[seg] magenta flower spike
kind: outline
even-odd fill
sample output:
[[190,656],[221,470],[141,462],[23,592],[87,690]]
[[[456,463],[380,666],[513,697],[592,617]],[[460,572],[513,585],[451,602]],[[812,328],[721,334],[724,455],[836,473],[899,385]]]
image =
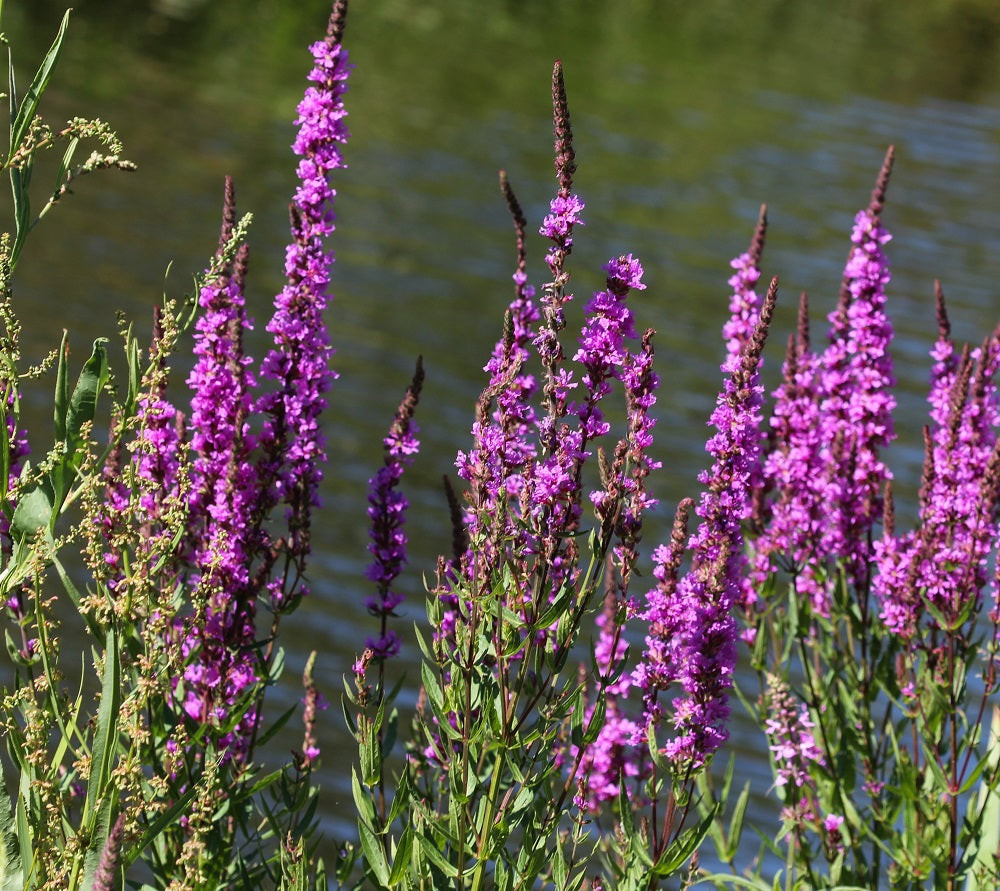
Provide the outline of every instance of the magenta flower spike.
[[[763,466],[763,489],[774,493],[764,510],[767,522],[753,544],[750,581],[759,583],[779,569],[791,573],[797,591],[821,616],[828,613],[831,584],[831,562],[844,560],[850,582],[863,588],[871,568],[871,529],[883,512],[883,490],[891,475],[879,452],[893,439],[894,380],[890,352],[892,328],[885,310],[888,263],[881,247],[891,238],[879,220],[894,156],[889,148],[868,207],[857,215],[838,305],[829,316],[831,326],[828,346],[818,355],[810,348],[807,300],[802,296],[797,335],[790,340],[781,383],[774,396],[770,449]],[[751,584],[744,584],[744,607],[756,598]]]
[[[187,380],[192,392],[188,429],[194,458],[192,467],[187,556],[192,568],[192,581],[209,594],[204,614],[198,617],[193,627],[183,630],[182,650],[191,658],[183,674],[184,710],[193,720],[219,722],[259,679],[260,669],[255,643],[256,598],[251,579],[251,566],[258,546],[257,523],[262,495],[257,470],[249,455],[254,442],[247,426],[255,380],[247,368],[251,361],[243,352],[242,334],[252,325],[246,315],[243,287],[247,258],[247,245],[240,245],[233,267],[208,278],[199,291],[201,314],[196,322],[194,353],[197,361]],[[258,718],[255,709],[246,710],[237,728],[222,740],[232,755],[248,750]],[[227,176],[220,252],[231,236],[236,214],[233,181]]]
[[728,363],[736,365],[744,347],[751,336],[759,316],[761,301],[754,288],[760,277],[760,265],[767,228],[766,205],[762,205],[749,250],[731,261],[734,272],[728,282],[733,291],[730,301],[730,318],[723,327],[723,336],[729,357]]
[[951,341],[943,295],[938,284],[936,294],[939,336],[931,352],[933,363],[928,400],[932,424],[925,430],[925,456],[917,530],[898,536],[889,528],[874,546],[879,573],[873,586],[886,627],[909,641],[915,641],[923,618],[937,628],[937,618],[925,615],[928,602],[951,623],[975,620],[989,575],[988,563],[996,535],[995,507],[997,500],[996,433],[1000,418],[995,376],[1000,360],[1000,346],[993,336],[975,350],[964,349],[957,358]]
[[813,559],[817,552],[827,518],[821,482],[828,472],[824,449],[824,432],[817,389],[819,357],[810,349],[808,299],[803,293],[799,306],[797,332],[789,338],[781,383],[775,391],[771,421],[772,447],[762,463],[763,485],[776,493],[766,508],[766,523],[752,544],[750,573],[744,586],[744,607],[748,608],[757,599],[754,587],[780,569],[793,575],[798,593],[812,601],[815,608],[825,612],[826,593],[816,579]]
[[881,224],[881,214],[895,151],[889,147],[868,208],[857,214],[852,235],[852,247],[845,269],[840,301],[829,317],[831,324],[830,341],[820,358],[819,386],[824,441],[831,445],[824,500],[831,508],[819,556],[845,560],[849,578],[859,587],[864,585],[870,569],[870,534],[874,523],[882,517],[882,491],[891,474],[879,453],[894,437],[892,411],[895,407],[893,366],[889,349],[893,332],[885,308],[889,269],[882,247],[891,237]]
[[[489,375],[489,382],[481,397],[472,430],[473,444],[469,452],[460,451],[455,462],[459,475],[470,483],[469,506],[463,515],[467,534],[486,533],[487,518],[497,518],[504,513],[497,507],[505,499],[517,500],[524,486],[526,469],[536,456],[536,447],[531,438],[537,419],[531,400],[538,389],[534,376],[521,370],[530,356],[528,347],[536,335],[535,327],[541,316],[534,299],[535,289],[526,281],[525,237],[526,219],[505,173],[500,171],[501,189],[515,225],[517,245],[517,267],[514,275],[515,295],[508,307],[503,333],[484,369]],[[508,527],[503,534],[512,535],[517,531]]]
[[663,721],[659,694],[678,687],[680,692],[672,701],[671,721],[675,734],[660,749],[682,771],[698,772],[727,737],[728,697],[735,665],[737,632],[732,610],[739,598],[743,536],[741,524],[752,512],[752,469],[759,457],[763,390],[759,380],[759,363],[777,295],[777,279],[772,279],[757,325],[738,364],[726,380],[710,422],[717,430],[705,447],[715,459],[711,469],[698,477],[705,487],[697,511],[701,521],[688,546],[692,554],[690,570],[679,579],[677,573],[680,557],[676,534],[670,547],[661,547],[654,553],[656,586],[648,592],[642,618],[649,626],[644,654],[632,677],[644,696],[643,720],[636,741],[640,745],[650,727]]
[[780,677],[769,674],[767,678],[767,688],[762,707],[764,719],[764,729],[776,770],[775,786],[788,786],[790,790],[786,795],[786,801],[801,797],[803,789],[815,791],[815,784],[809,773],[810,764],[824,765],[824,759],[812,732],[814,726],[807,708],[795,699],[787,683]]
[[[325,393],[337,375],[328,366],[332,350],[323,318],[333,256],[324,247],[324,239],[334,231],[333,202],[336,194],[328,179],[330,173],[345,166],[340,149],[348,138],[343,101],[350,69],[347,51],[341,43],[347,3],[341,0],[333,7],[326,39],[310,46],[315,65],[309,75],[311,83],[298,107],[299,132],[292,148],[301,159],[297,171],[300,182],[291,206],[292,241],[286,250],[286,285],[275,300],[275,311],[266,328],[273,336],[273,346],[261,364],[260,379],[275,382],[278,388],[257,398],[255,409],[266,417],[260,440],[264,455],[260,469],[262,478],[272,481],[274,502],[288,505],[289,534],[287,544],[293,559],[304,560],[309,548],[309,527],[312,508],[318,505],[325,444],[318,417],[326,405]],[[287,595],[275,581],[270,588],[275,607],[281,607]]]
[[385,453],[383,467],[369,480],[368,515],[371,523],[369,551],[374,558],[367,571],[367,578],[376,585],[376,594],[366,600],[368,612],[380,619],[380,633],[378,638],[368,637],[366,646],[374,658],[383,660],[397,655],[400,647],[398,635],[386,626],[388,621],[405,596],[391,588],[407,560],[406,548],[408,540],[404,527],[409,502],[397,488],[406,465],[410,464],[419,449],[418,428],[412,419],[419,399],[424,377],[422,358],[418,358],[415,374],[383,442]]

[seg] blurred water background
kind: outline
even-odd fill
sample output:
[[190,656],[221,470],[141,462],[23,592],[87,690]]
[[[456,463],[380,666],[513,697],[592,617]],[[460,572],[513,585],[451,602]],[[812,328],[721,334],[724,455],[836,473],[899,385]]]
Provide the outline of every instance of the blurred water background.
[[[381,460],[381,438],[421,353],[428,380],[418,414],[424,448],[405,480],[410,509],[411,565],[401,585],[411,596],[398,627],[407,643],[399,668],[413,673],[412,621],[422,618],[422,576],[450,545],[440,478],[466,443],[486,359],[499,332],[515,258],[511,226],[497,188],[497,169],[505,167],[535,230],[553,193],[549,81],[554,59],[564,63],[578,159],[576,188],[588,205],[570,264],[578,300],[567,334],[579,326],[579,304],[603,283],[602,262],[629,251],[643,260],[649,289],[634,298],[638,327],[654,326],[662,384],[655,451],[665,468],[650,482],[661,503],[646,532],[647,560],[681,497],[694,494],[719,375],[731,258],[747,248],[760,203],[768,203],[770,223],[763,275],[781,275],[780,309],[768,355],[768,380],[774,383],[800,291],[809,292],[817,343],[835,301],[854,213],[866,204],[887,144],[897,145],[897,163],[883,220],[892,233],[890,307],[895,326],[899,440],[891,457],[904,515],[918,484],[929,349],[934,337],[933,280],[942,279],[957,339],[978,341],[998,323],[1000,264],[1000,10],[991,0],[796,2],[785,0],[498,0],[485,6],[476,0],[355,0],[345,38],[356,66],[349,94],[349,169],[340,174],[331,325],[339,375],[327,416],[330,462],[314,533],[313,594],[287,626],[288,674],[274,701],[275,709],[301,696],[296,681],[310,649],[317,649],[320,681],[333,706],[321,718],[324,829],[331,838],[349,835],[353,818],[346,766],[353,750],[339,714],[340,680],[374,626],[365,612],[366,482]],[[291,122],[310,62],[305,46],[325,31],[327,0],[79,0],[65,54],[41,110],[53,124],[72,115],[99,116],[116,126],[139,172],[88,176],[29,239],[15,282],[26,356],[32,363],[57,344],[64,325],[81,363],[94,336],[113,335],[119,309],[145,331],[161,294],[182,295],[216,248],[224,174],[235,176],[240,210],[254,212],[248,299],[259,324],[246,346],[260,357],[271,297],[280,289],[289,197],[295,184]],[[4,26],[25,84],[59,23],[60,2],[5,3]],[[766,743],[746,726],[737,703],[732,734],[742,776],[756,778],[755,815],[770,814]],[[530,277],[544,282],[544,243],[529,241]],[[35,399],[41,446],[48,444],[47,391]],[[302,739],[296,727],[280,740],[286,750]]]

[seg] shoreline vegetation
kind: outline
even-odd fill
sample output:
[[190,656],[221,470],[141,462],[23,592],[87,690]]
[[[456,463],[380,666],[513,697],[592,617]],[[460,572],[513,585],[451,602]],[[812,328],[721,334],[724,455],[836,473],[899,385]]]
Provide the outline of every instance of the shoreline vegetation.
[[[868,202],[855,216],[839,297],[818,335],[804,294],[776,388],[765,390],[760,366],[774,351],[779,279],[761,277],[769,224],[763,206],[746,250],[731,262],[729,317],[722,326],[720,385],[697,494],[680,502],[667,540],[647,543],[642,530],[664,468],[652,456],[658,400],[674,398],[642,308],[656,288],[631,252],[607,259],[604,287],[579,300],[572,290],[574,244],[587,234],[563,64],[551,70],[555,191],[541,220],[529,220],[506,172],[498,180],[514,228],[511,294],[470,426],[444,482],[452,546],[427,573],[426,621],[418,622],[419,680],[399,671],[400,576],[408,562],[406,471],[419,456],[422,383],[435,367],[421,356],[383,441],[383,460],[368,482],[371,634],[346,670],[341,714],[358,750],[350,773],[357,837],[334,841],[318,833],[318,711],[327,705],[307,658],[301,703],[271,720],[264,699],[284,671],[287,617],[309,603],[308,559],[327,459],[323,425],[337,330],[330,292],[336,184],[343,176],[351,70],[347,0],[335,0],[297,108],[296,174],[282,284],[267,321],[250,318],[245,298],[253,219],[238,212],[234,180],[226,178],[219,244],[190,294],[155,306],[148,343],[121,317],[122,368],[109,367],[109,338],[98,338],[78,372],[68,333],[42,364],[29,368],[21,355],[14,277],[24,246],[83,177],[134,168],[109,124],[78,118],[53,126],[40,114],[69,30],[69,13],[27,87],[9,75],[12,230],[0,237],[0,584],[12,681],[2,689],[5,791],[0,797],[0,887],[52,889],[377,888],[561,889],[748,888],[756,889],[995,888],[1000,880],[1000,566],[999,332],[968,346],[953,342],[943,286],[935,282],[937,338],[931,352],[924,464],[914,528],[897,528],[888,451],[895,437],[888,233],[882,218],[896,150],[888,147]],[[752,814],[728,740],[732,708],[748,710],[770,755],[778,826]],[[25,428],[21,408],[25,392],[53,387],[54,432]],[[299,721],[303,742],[278,768],[263,766],[269,741]],[[53,147],[61,158],[52,191],[31,182],[37,160]],[[89,636],[87,653],[65,653],[60,631],[75,623]],[[541,237],[547,281],[531,283],[527,257]],[[249,356],[243,334],[259,325],[269,337],[263,357]],[[395,707],[404,683],[420,686],[412,715]],[[566,306],[583,303],[583,326],[571,331]],[[88,678],[78,690],[67,681],[82,659]],[[184,334],[193,337],[192,365],[184,365]]]

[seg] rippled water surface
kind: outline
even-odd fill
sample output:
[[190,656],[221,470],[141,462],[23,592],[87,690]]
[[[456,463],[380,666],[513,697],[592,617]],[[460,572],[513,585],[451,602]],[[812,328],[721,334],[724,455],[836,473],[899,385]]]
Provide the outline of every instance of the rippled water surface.
[[[866,203],[887,144],[897,145],[897,163],[883,220],[892,233],[890,306],[896,332],[900,440],[891,457],[906,507],[918,483],[928,349],[934,336],[933,281],[943,281],[957,338],[979,340],[997,323],[1000,271],[1000,20],[985,5],[946,3],[933,17],[901,2],[832,13],[824,3],[708,3],[698,13],[676,2],[513,2],[500,3],[367,1],[353,4],[346,39],[356,65],[348,100],[353,137],[347,151],[350,167],[339,176],[337,258],[330,322],[339,374],[327,417],[330,463],[315,529],[314,594],[288,625],[290,682],[277,696],[287,702],[300,695],[292,682],[310,649],[318,649],[321,681],[334,706],[323,717],[325,817],[332,835],[346,832],[351,813],[343,768],[351,751],[336,705],[342,676],[373,627],[365,612],[366,481],[380,460],[380,438],[408,381],[416,354],[424,354],[428,378],[419,413],[424,449],[407,479],[413,559],[403,586],[412,597],[400,629],[421,618],[421,577],[450,545],[439,479],[465,444],[486,361],[512,289],[513,235],[497,187],[497,168],[505,167],[534,227],[553,192],[548,83],[554,58],[563,59],[576,137],[577,189],[588,205],[570,265],[579,296],[602,285],[601,263],[625,251],[643,259],[648,287],[635,301],[638,325],[655,327],[662,390],[656,451],[665,468],[652,483],[662,503],[645,538],[651,550],[679,498],[693,493],[704,457],[705,424],[718,388],[730,258],[746,248],[762,201],[771,219],[763,273],[781,275],[782,304],[767,363],[773,383],[800,290],[810,293],[817,339],[836,296],[853,216]],[[326,27],[324,2],[80,3],[64,61],[43,110],[51,118],[98,114],[118,127],[138,173],[89,177],[43,222],[25,252],[16,284],[30,360],[55,345],[65,325],[80,356],[92,337],[112,333],[119,308],[144,328],[161,293],[182,294],[215,248],[224,174],[235,175],[241,210],[254,212],[249,300],[259,321],[280,285],[288,202],[294,182],[290,121],[310,61],[303,48]],[[55,5],[5,8],[4,27],[19,52],[43,48],[59,20]],[[767,786],[766,745],[737,719],[733,739],[747,769]],[[532,279],[543,282],[543,243],[529,243]],[[265,344],[262,323],[246,342],[260,356]]]

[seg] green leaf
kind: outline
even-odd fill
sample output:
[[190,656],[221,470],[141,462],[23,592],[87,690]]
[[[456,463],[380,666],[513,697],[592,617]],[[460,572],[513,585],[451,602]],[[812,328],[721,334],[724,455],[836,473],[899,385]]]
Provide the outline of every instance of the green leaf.
[[68,365],[69,355],[68,332],[64,328],[58,355],[54,404],[54,421],[56,442],[64,442],[67,438],[67,419],[69,400],[69,384]]
[[379,886],[384,888],[389,886],[389,866],[380,840],[369,822],[359,817],[358,824],[361,845],[367,865],[372,871]]
[[388,884],[393,887],[401,882],[411,862],[413,842],[413,833],[412,824],[407,824],[403,832],[398,845],[394,854],[392,867],[388,879]]
[[407,773],[404,773],[397,784],[395,792],[386,821],[386,825],[392,825],[409,802],[411,794],[411,782]]
[[111,817],[117,796],[112,794],[106,794],[102,800],[97,816],[95,828],[90,837],[87,845],[84,863],[84,887],[91,888],[111,830]]
[[620,777],[619,791],[617,800],[619,817],[620,824],[623,835],[626,840],[631,840],[635,834],[632,810],[632,803],[628,794],[625,772],[622,771]]
[[724,858],[722,852],[718,852],[723,862],[731,863],[736,855],[742,835],[745,815],[750,793],[750,781],[746,782],[738,798],[729,824],[728,843]]
[[[11,270],[15,267],[30,227],[30,199],[28,186],[30,179],[30,159],[26,164],[24,169],[12,168],[9,171],[15,227],[15,237],[10,251],[9,262]],[[10,77],[14,78],[12,68]]]
[[37,482],[20,496],[11,520],[11,533],[14,540],[29,538],[41,530],[50,527],[54,510],[54,495],[48,477]]
[[108,338],[99,338],[94,341],[91,356],[83,367],[68,405],[66,416],[66,424],[65,437],[70,447],[79,442],[81,431],[85,423],[94,421],[98,395],[108,381],[109,373],[107,354]]
[[356,769],[352,768],[352,792],[356,809],[359,819],[363,819],[371,821],[375,819],[375,807],[360,781]]
[[69,140],[66,150],[63,155],[56,173],[54,186],[52,190],[53,196],[56,196],[65,184],[72,165],[72,160],[79,145],[80,141],[79,137],[74,137]]
[[443,708],[443,695],[433,668],[426,662],[421,662],[421,677],[424,688],[431,703],[439,709]]
[[[54,566],[66,592],[75,606],[79,608],[81,597],[79,591],[69,575],[65,567],[59,559],[57,554],[54,550],[49,556]],[[106,641],[105,636],[105,628],[100,622],[96,620],[91,611],[80,610],[87,623],[89,631],[93,634],[99,646],[104,646]]]
[[431,840],[427,838],[422,834],[416,834],[415,836],[420,846],[422,853],[449,878],[454,878],[458,876],[458,871],[457,867],[450,863],[438,849]]
[[30,86],[19,104],[15,94],[14,82],[11,80],[11,104],[12,116],[10,146],[7,160],[8,164],[26,135],[31,123],[35,116],[39,102],[49,82],[60,55],[68,27],[70,11],[66,10],[55,38],[44,58]]
[[98,801],[111,798],[113,794],[111,775],[118,743],[118,716],[121,703],[121,672],[120,653],[117,630],[113,623],[107,627],[104,671],[102,681],[101,702],[97,718],[97,729],[91,759],[91,769],[81,823],[83,831],[94,832],[97,828],[98,813],[96,809]]
[[699,848],[718,812],[720,806],[717,802],[710,810],[700,824],[685,831],[664,851],[653,866],[651,872],[655,875],[669,876],[674,874],[680,867],[688,861],[693,853]]
[[[379,783],[382,773],[382,763],[380,747],[376,728],[369,722],[367,727],[361,729],[359,745],[359,755],[362,772],[362,782],[369,787],[373,787]],[[368,722],[367,718],[362,717],[361,721]]]
[[[12,57],[8,51],[10,115],[11,124],[9,149],[4,166],[9,166],[26,135],[35,116],[40,98],[47,86],[60,53],[68,24],[69,12],[67,10],[55,39],[21,102],[18,97]],[[15,222],[15,234],[9,257],[9,265],[12,271],[16,266],[31,224],[30,213],[29,187],[34,158],[29,156],[16,168],[11,166],[9,171]]]
[[19,847],[23,881],[28,882],[33,866],[33,852],[31,846],[31,834],[27,810],[31,795],[30,786],[32,776],[27,769],[22,768],[19,784],[17,803],[15,810],[16,830]]
[[[975,806],[980,824],[980,830],[971,841],[962,865],[963,871],[967,877],[965,891],[978,891],[991,885],[983,886],[976,876],[977,871],[983,870],[987,876],[996,876],[996,855],[1000,850],[1000,793],[995,782],[989,785],[985,784],[980,788],[978,800]],[[990,776],[995,778],[1000,767],[1000,708],[993,707],[987,756]]]
[[299,709],[299,705],[293,705],[280,715],[271,726],[270,726],[259,736],[257,744],[263,746],[279,732],[296,713]]
[[553,881],[557,889],[561,889],[565,887],[568,877],[569,871],[567,862],[561,844],[557,844],[553,853]]
[[14,812],[10,798],[5,789],[2,774],[2,764],[0,764],[0,891],[20,891],[23,887],[23,879],[20,847]]

